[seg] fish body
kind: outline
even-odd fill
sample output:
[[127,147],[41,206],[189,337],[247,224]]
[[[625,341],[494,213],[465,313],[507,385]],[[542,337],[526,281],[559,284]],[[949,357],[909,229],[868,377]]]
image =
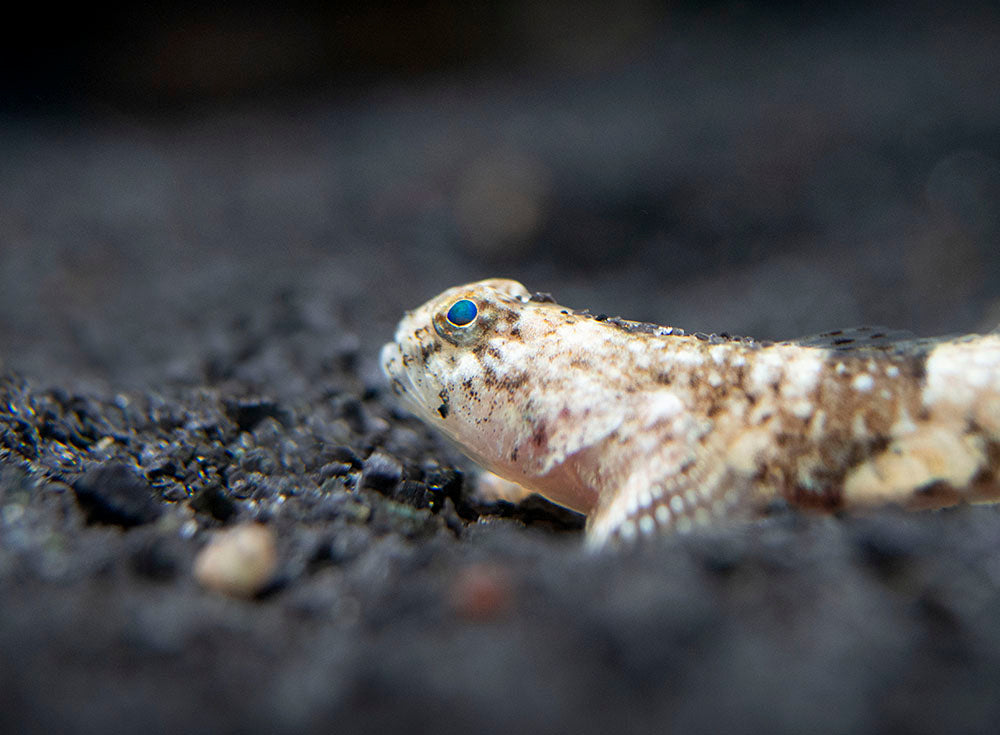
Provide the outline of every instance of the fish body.
[[441,431],[484,468],[563,505],[588,514],[588,539],[593,545],[753,515],[778,498],[799,506],[828,509],[889,504],[924,507],[1000,499],[1000,334],[941,339],[905,339],[870,328],[781,343],[703,334],[574,311],[509,279],[491,279],[449,289],[403,317],[392,341],[383,347],[380,361],[394,391],[414,414]]

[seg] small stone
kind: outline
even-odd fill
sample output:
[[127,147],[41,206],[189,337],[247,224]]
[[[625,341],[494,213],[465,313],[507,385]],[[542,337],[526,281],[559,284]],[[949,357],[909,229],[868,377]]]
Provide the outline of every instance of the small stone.
[[196,556],[194,564],[194,575],[198,582],[206,589],[236,597],[251,597],[264,589],[273,578],[277,567],[277,552],[274,532],[268,527],[258,524],[248,524],[216,532],[213,538]]
[[89,522],[110,524],[128,527],[148,523],[158,518],[162,511],[162,506],[155,498],[155,491],[144,479],[126,465],[119,463],[96,465],[73,484],[78,501],[85,512]]
[[332,477],[342,477],[350,473],[352,469],[351,465],[343,462],[333,461],[324,465],[319,469],[318,474],[321,480],[326,480]]
[[374,452],[365,460],[363,465],[362,486],[369,487],[381,492],[389,491],[399,483],[403,474],[403,468],[399,461],[393,457],[381,452]]
[[324,448],[321,452],[321,456],[324,462],[340,462],[348,464],[355,468],[361,468],[362,462],[355,452],[350,447],[339,445],[332,445]]
[[422,482],[406,480],[399,484],[393,494],[393,499],[399,502],[405,503],[419,509],[430,507],[433,505],[434,496],[433,492],[429,490],[426,484]]
[[370,530],[357,526],[345,525],[337,529],[332,537],[319,544],[313,557],[312,564],[317,565],[327,563],[339,565],[349,562],[360,556],[371,543],[372,535]]
[[224,405],[227,414],[237,425],[239,431],[252,431],[264,418],[272,418],[283,424],[291,424],[291,415],[275,401],[263,398],[241,398],[243,399],[226,401]]
[[277,462],[269,450],[261,448],[254,448],[245,452],[239,459],[239,464],[241,469],[249,472],[273,473],[277,467]]
[[237,508],[233,500],[217,485],[212,485],[199,490],[190,500],[190,505],[195,511],[209,515],[218,520],[225,522],[232,518],[237,513]]

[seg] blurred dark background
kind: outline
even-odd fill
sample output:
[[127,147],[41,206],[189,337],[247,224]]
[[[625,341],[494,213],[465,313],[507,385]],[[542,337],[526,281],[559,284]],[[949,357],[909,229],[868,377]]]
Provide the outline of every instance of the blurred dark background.
[[863,323],[882,323],[927,334],[989,329],[1000,323],[1000,8],[994,3],[843,4],[818,10],[777,3],[489,3],[477,8],[443,0],[420,4],[387,2],[364,5],[157,3],[113,9],[25,7],[5,19],[0,96],[0,357],[8,365],[52,381],[98,379],[124,385],[200,379],[211,351],[256,314],[292,314],[326,339],[357,339],[366,373],[401,312],[455,283],[493,275],[512,275],[570,305],[695,329],[783,337]]

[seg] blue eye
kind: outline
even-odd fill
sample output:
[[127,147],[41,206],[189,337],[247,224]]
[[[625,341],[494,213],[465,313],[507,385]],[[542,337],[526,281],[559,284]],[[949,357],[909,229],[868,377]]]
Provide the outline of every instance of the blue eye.
[[476,305],[473,301],[466,299],[462,299],[453,304],[448,311],[446,315],[448,322],[457,327],[469,326],[477,316],[478,310]]

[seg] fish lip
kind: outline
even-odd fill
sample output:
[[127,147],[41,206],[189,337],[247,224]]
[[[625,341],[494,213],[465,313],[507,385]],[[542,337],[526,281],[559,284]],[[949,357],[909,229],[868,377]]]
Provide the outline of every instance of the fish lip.
[[412,396],[413,390],[412,380],[405,366],[403,350],[397,342],[393,341],[383,345],[380,352],[379,359],[382,372],[386,379],[392,392],[405,404],[409,404],[413,400]]
[[410,370],[405,366],[403,358],[407,355],[402,346],[396,341],[391,341],[383,345],[380,352],[380,361],[382,370],[399,405],[408,412],[432,425],[437,424],[436,417],[430,410],[422,399],[423,392],[414,380]]
[[390,341],[383,345],[380,352],[380,360],[382,371],[390,384],[393,392],[404,406],[412,413],[419,415],[423,415],[419,391],[410,370],[406,365],[406,357],[412,358],[397,341]]
[[390,367],[394,362],[401,367],[402,363],[402,351],[397,342],[391,341],[384,344],[380,351],[379,361],[383,374],[391,381],[400,379],[400,374],[393,371]]

